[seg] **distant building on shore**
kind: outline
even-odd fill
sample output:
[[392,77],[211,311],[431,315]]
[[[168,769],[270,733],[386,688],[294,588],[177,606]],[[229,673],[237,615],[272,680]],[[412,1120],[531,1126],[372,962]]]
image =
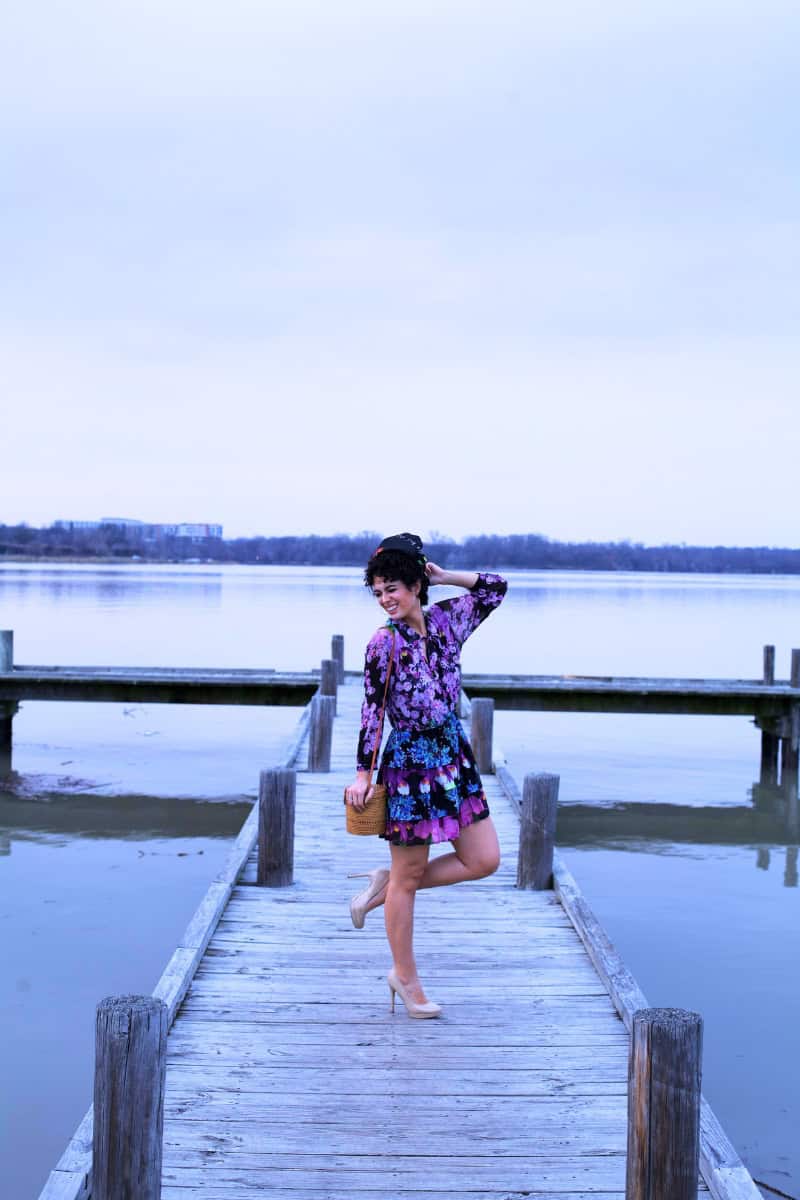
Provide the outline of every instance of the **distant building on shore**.
[[164,524],[153,524],[134,519],[105,517],[95,521],[66,520],[62,519],[54,521],[53,526],[59,529],[79,531],[97,530],[103,528],[119,528],[140,534],[144,540],[152,540],[164,537],[184,538],[199,541],[207,539],[223,539],[223,526],[218,524],[190,523]]

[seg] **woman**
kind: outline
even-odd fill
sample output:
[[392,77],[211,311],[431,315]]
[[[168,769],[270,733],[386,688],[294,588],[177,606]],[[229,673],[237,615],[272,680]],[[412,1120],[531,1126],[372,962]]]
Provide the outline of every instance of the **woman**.
[[[385,714],[393,727],[382,757],[377,779],[388,788],[388,820],[384,836],[391,846],[391,871],[379,867],[369,873],[370,885],[351,901],[351,916],[357,929],[363,926],[365,914],[383,903],[387,935],[394,962],[387,978],[393,1007],[398,992],[410,1017],[438,1017],[442,1008],[427,1000],[413,955],[413,915],[416,890],[485,877],[499,866],[499,845],[473,754],[456,714],[461,689],[460,649],[466,639],[502,600],[508,584],[498,575],[445,571],[425,558],[421,538],[405,533],[385,538],[367,563],[365,581],[389,619],[366,646],[365,689],[355,780],[346,790],[346,802],[361,810],[373,792],[368,784],[369,768],[376,740],[390,656],[392,663]],[[426,607],[429,584],[466,588],[466,594]],[[449,840],[454,851],[429,861],[430,844]]]

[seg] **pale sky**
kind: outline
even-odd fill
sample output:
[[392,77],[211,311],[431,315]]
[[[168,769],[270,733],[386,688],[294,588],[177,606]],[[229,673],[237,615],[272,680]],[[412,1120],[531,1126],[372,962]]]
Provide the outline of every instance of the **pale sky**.
[[556,538],[798,545],[800,157],[798,144],[800,9],[790,1],[590,2],[302,0],[10,1],[0,37],[0,361],[3,401],[0,522],[119,516],[223,523],[226,535],[414,530],[422,533],[539,532]]

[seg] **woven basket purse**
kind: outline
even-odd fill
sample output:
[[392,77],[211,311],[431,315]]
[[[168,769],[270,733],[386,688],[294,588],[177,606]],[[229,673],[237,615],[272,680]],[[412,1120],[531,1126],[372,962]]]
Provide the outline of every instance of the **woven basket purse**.
[[[359,835],[379,835],[385,832],[387,820],[387,791],[384,785],[376,783],[371,797],[364,809],[359,811],[347,802],[345,789],[344,799],[346,814],[346,828],[348,833]],[[390,679],[394,657],[395,635],[393,630],[391,648],[378,730],[368,776],[368,789],[371,784],[377,757],[382,739],[384,719]]]

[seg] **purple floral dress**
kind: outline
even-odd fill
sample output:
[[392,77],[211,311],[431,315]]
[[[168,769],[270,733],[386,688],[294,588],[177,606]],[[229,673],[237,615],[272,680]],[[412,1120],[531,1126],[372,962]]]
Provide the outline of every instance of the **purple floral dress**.
[[456,715],[461,687],[460,650],[464,642],[503,599],[508,583],[496,574],[480,574],[474,588],[455,598],[435,603],[425,610],[426,639],[404,622],[389,620],[371,639],[366,650],[361,728],[357,756],[357,770],[368,771],[376,742],[393,634],[394,659],[385,714],[392,727],[380,764],[378,780],[386,785],[388,794],[387,829],[382,836],[396,844],[426,844],[457,839],[462,828],[489,815],[489,808],[470,744]]

